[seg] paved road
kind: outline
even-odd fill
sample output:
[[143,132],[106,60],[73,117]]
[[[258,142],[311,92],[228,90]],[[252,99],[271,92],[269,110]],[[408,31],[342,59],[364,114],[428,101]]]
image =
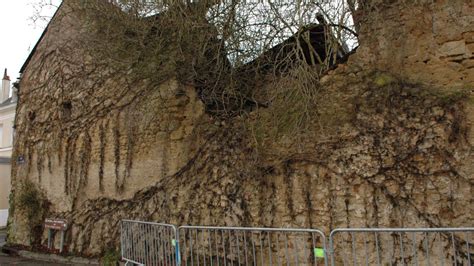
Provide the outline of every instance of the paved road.
[[6,232],[5,229],[0,229],[0,249],[5,243]]
[[[62,264],[54,263],[39,261],[31,260],[19,257],[12,257],[0,252],[0,266],[9,265],[37,266],[35,265],[44,266],[61,265],[65,265],[67,264]],[[5,240],[6,234],[4,230],[0,230],[0,248],[5,244]]]
[[64,264],[60,264],[47,262],[31,260],[22,258],[20,257],[11,257],[7,255],[0,252],[0,266],[9,265],[15,265],[32,266],[37,265],[41,266],[46,265],[44,266],[61,265],[66,265]]

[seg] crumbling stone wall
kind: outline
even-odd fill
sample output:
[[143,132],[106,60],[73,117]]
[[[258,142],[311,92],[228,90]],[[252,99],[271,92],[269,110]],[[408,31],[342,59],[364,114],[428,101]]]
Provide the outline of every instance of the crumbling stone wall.
[[[20,103],[17,110],[16,134],[13,168],[13,195],[20,195],[22,185],[27,181],[37,186],[50,204],[49,214],[70,212],[81,208],[84,201],[101,197],[119,199],[130,198],[139,190],[151,185],[161,178],[175,173],[191,158],[199,146],[194,137],[194,129],[205,117],[203,104],[199,100],[194,88],[178,83],[174,78],[155,86],[146,80],[137,80],[122,72],[103,67],[81,43],[82,35],[87,33],[83,20],[73,15],[67,5],[63,5],[48,28],[42,40],[36,48],[21,80]],[[11,217],[9,242],[31,245],[30,227],[35,227],[24,213],[30,206],[21,206],[16,196],[11,200],[15,210]]]
[[[278,154],[278,159],[271,156],[257,157],[250,133],[241,124],[240,118],[214,127],[209,126],[202,135],[205,140],[193,159],[177,173],[159,180],[154,186],[137,192],[135,196],[127,200],[100,199],[88,201],[80,211],[71,213],[74,226],[71,248],[79,252],[97,254],[105,243],[110,246],[117,245],[118,223],[121,218],[161,221],[178,224],[225,225],[231,226],[302,227],[320,228],[326,232],[338,227],[441,227],[469,225],[472,218],[472,188],[470,180],[457,172],[459,164],[466,155],[465,127],[459,125],[464,119],[461,105],[432,96],[423,95],[424,88],[395,83],[380,87],[370,82],[372,78],[361,73],[348,81],[355,81],[347,90],[359,90],[356,108],[350,128],[331,140],[319,141],[315,138],[309,138],[303,143],[304,149],[297,153]],[[274,143],[268,148],[269,152],[287,144]],[[333,89],[341,89],[338,84]]]
[[[15,157],[24,156],[25,164],[14,163],[14,195],[18,194],[21,180],[29,180],[39,187],[50,204],[48,215],[68,218],[72,224],[67,236],[68,250],[83,255],[99,255],[110,247],[118,247],[119,221],[123,218],[149,220],[180,224],[321,228],[325,231],[338,227],[424,227],[471,226],[473,208],[472,135],[469,122],[472,117],[469,91],[451,89],[451,80],[440,79],[438,83],[431,69],[446,68],[446,58],[436,57],[430,50],[420,48],[411,58],[412,49],[395,49],[404,41],[420,47],[434,39],[425,26],[416,27],[406,15],[403,23],[387,19],[378,24],[378,35],[369,30],[370,16],[362,26],[360,48],[346,65],[342,65],[322,79],[320,83],[326,95],[338,97],[345,119],[333,123],[339,127],[330,137],[321,138],[315,130],[306,132],[298,138],[264,139],[262,145],[257,145],[250,126],[259,115],[272,112],[272,107],[261,109],[223,121],[207,114],[193,87],[184,85],[172,79],[152,87],[146,81],[128,80],[126,73],[111,73],[90,64],[79,71],[66,59],[72,56],[66,49],[74,45],[61,42],[61,36],[80,33],[62,23],[48,31],[45,41],[38,48],[22,79],[16,124],[18,135],[15,144]],[[10,243],[30,245],[28,223],[20,207],[16,209],[10,221]],[[390,29],[397,30],[419,29],[429,39],[416,41],[409,38],[397,39]],[[428,53],[430,67],[416,68],[418,57]],[[397,4],[380,10],[389,15],[401,10]],[[435,14],[444,14],[444,6],[430,6]],[[453,84],[472,85],[468,80],[458,78]],[[466,33],[468,26],[457,25],[456,31]],[[383,70],[389,74],[374,74],[372,70]],[[418,34],[408,33],[408,37],[419,38]],[[413,11],[429,8],[422,5]],[[446,29],[439,37],[452,32]],[[457,78],[466,75],[456,71]],[[308,128],[316,128],[318,120]],[[83,71],[83,76],[71,75]],[[328,120],[340,117],[334,114]],[[87,62],[95,61],[85,56]]]
[[[380,70],[387,71],[406,80],[416,83],[430,84],[436,87],[441,87],[448,91],[461,91],[467,94],[472,99],[474,91],[474,2],[467,0],[441,1],[404,1],[389,1],[373,0],[367,2],[367,9],[361,10],[358,16],[360,23],[360,46],[355,55],[350,58],[351,64],[365,68],[369,67]],[[464,176],[469,177],[474,176],[473,157],[474,153],[472,151],[469,158],[460,169]],[[466,118],[465,123],[471,130],[474,124],[474,106],[470,104],[465,106]],[[467,134],[470,143],[474,143],[474,131],[470,130]]]
[[474,2],[467,0],[441,1],[422,0],[418,1],[383,1],[374,0],[368,1],[366,10],[360,11],[360,47],[353,60],[365,65],[371,65],[375,68],[408,78],[416,82],[422,82],[444,86],[461,86],[474,83]]

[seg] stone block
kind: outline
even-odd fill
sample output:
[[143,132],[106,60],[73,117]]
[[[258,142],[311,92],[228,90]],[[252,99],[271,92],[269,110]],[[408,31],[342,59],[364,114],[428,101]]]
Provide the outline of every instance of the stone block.
[[467,32],[463,33],[463,37],[466,43],[474,43],[474,31],[469,31],[471,32]]
[[470,68],[474,68],[474,59],[465,59],[467,60],[463,60],[462,63],[462,64],[464,67],[469,69]]
[[467,44],[466,47],[468,51],[466,52],[468,53],[472,54],[470,55],[474,54],[474,43],[469,43],[471,44]]
[[466,69],[463,73],[464,78],[465,76],[465,80],[466,84],[474,84],[474,68],[468,68],[470,69]]
[[441,57],[449,57],[453,56],[464,55],[467,53],[466,44],[464,40],[461,40],[457,41],[452,41],[444,43],[440,48],[439,51]]

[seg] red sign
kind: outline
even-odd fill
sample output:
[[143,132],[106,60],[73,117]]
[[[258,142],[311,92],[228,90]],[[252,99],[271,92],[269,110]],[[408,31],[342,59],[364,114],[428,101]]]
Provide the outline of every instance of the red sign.
[[47,218],[45,220],[45,228],[49,229],[65,231],[67,228],[67,222],[65,219]]

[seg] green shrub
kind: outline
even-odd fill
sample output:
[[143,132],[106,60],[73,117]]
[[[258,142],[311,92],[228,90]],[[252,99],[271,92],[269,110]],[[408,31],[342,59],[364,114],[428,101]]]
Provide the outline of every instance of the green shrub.
[[30,239],[31,245],[38,245],[41,243],[41,239],[43,231],[43,223],[46,215],[49,211],[49,202],[45,198],[45,197],[35,184],[30,181],[26,180],[21,182],[17,188],[15,193],[14,204],[15,211],[22,215],[26,218],[26,223],[30,230]]
[[120,252],[114,249],[108,249],[104,254],[102,257],[101,261],[101,265],[108,266],[115,266],[120,259]]
[[16,207],[24,212],[27,218],[30,222],[35,221],[42,218],[42,208],[43,199],[40,192],[32,182],[28,181],[22,182],[16,203]]

